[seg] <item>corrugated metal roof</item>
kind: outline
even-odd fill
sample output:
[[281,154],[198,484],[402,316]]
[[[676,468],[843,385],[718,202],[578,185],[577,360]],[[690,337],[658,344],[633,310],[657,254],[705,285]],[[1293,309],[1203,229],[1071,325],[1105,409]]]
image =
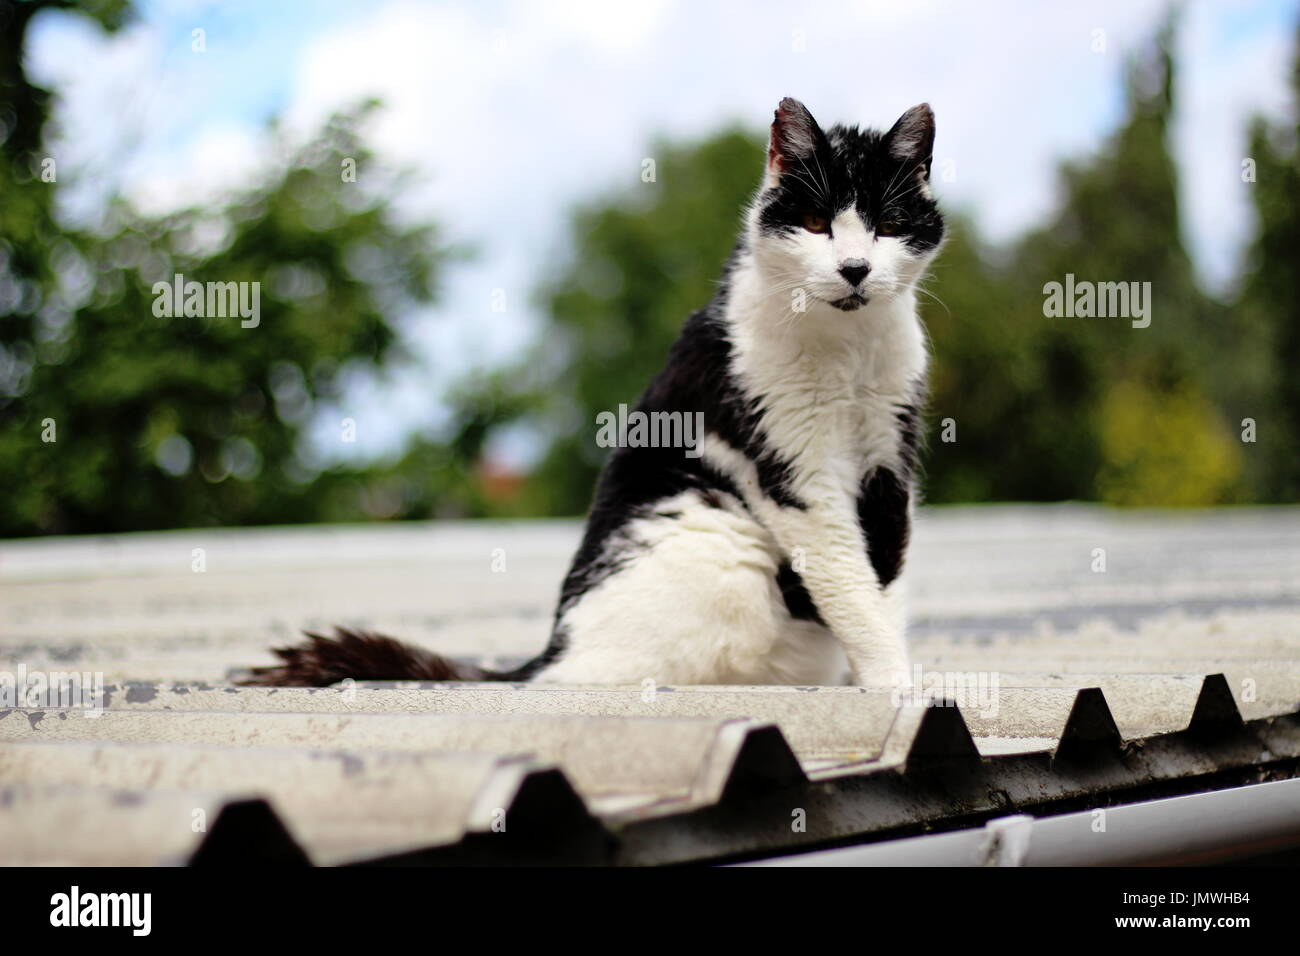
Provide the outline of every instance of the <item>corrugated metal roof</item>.
[[377,627],[449,653],[489,662],[519,659],[539,649],[577,528],[572,522],[188,532],[0,544],[0,670],[103,672],[108,683],[101,716],[55,707],[0,714],[0,862],[166,863],[250,858],[317,862],[500,862],[663,863],[752,856],[950,828],[1021,810],[1044,812],[1300,774],[1300,520],[1288,509],[1150,516],[1054,506],[924,512],[911,559],[915,655],[924,677],[944,675],[955,706],[935,706],[856,688],[716,687],[591,688],[493,684],[372,685],[315,690],[234,687],[231,668],[269,662],[267,647],[306,626],[346,623]]

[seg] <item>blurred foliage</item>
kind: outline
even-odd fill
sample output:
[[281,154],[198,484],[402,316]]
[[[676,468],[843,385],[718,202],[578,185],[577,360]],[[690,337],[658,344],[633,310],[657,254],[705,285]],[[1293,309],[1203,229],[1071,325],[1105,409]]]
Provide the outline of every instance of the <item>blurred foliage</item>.
[[[304,432],[355,371],[373,375],[401,360],[397,318],[433,298],[447,254],[432,226],[398,226],[392,212],[403,181],[373,169],[356,129],[369,105],[332,120],[310,144],[289,153],[269,177],[220,205],[148,218],[115,198],[94,227],[63,224],[54,214],[57,185],[41,178],[49,95],[27,79],[20,60],[27,24],[40,9],[74,7],[60,0],[0,1],[0,478],[6,491],[0,536],[192,526],[446,516],[577,514],[585,510],[604,454],[595,444],[595,413],[633,402],[662,363],[685,317],[708,301],[762,170],[763,137],[733,128],[697,143],[657,143],[655,177],[586,204],[572,214],[572,253],[535,297],[545,320],[535,345],[518,364],[463,380],[436,396],[447,413],[442,427],[416,436],[396,460],[324,468]],[[985,242],[969,217],[951,210],[949,240],[923,290],[923,313],[934,353],[926,498],[933,502],[1084,499],[1123,505],[1200,505],[1240,501],[1294,501],[1300,491],[1300,299],[1293,288],[1300,237],[1300,125],[1255,121],[1247,132],[1254,179],[1225,172],[1224,188],[1249,189],[1259,226],[1232,303],[1205,295],[1183,243],[1176,167],[1167,144],[1176,88],[1172,20],[1127,70],[1127,115],[1091,155],[1061,165],[1059,199],[1037,228],[1004,247]],[[179,272],[191,280],[261,282],[261,325],[245,330],[237,318],[156,318],[152,285]],[[1137,329],[1125,318],[1048,318],[1043,287],[1069,274],[1081,281],[1151,282],[1151,327]],[[497,442],[520,429],[542,442],[540,458],[522,475],[498,463]],[[75,5],[109,31],[131,16],[126,0]],[[366,188],[339,175],[345,157],[354,158]],[[1296,62],[1294,118],[1300,122],[1300,63]],[[1243,419],[1254,419],[1256,442],[1242,442]],[[943,441],[946,419],[955,422],[956,441]]]
[[[1252,188],[1262,227],[1240,301],[1226,305],[1202,292],[1185,248],[1178,199],[1178,172],[1168,146],[1176,77],[1172,53],[1175,24],[1171,19],[1127,71],[1127,115],[1115,133],[1087,158],[1062,164],[1059,203],[1041,225],[1005,249],[990,246],[961,212],[950,214],[949,240],[923,290],[922,310],[933,348],[926,497],[931,502],[1084,499],[1123,505],[1195,506],[1240,501],[1294,500],[1300,475],[1300,378],[1282,373],[1300,358],[1300,318],[1294,289],[1299,183],[1295,133],[1255,125],[1251,153],[1258,161],[1259,184],[1241,184],[1226,170],[1224,188]],[[547,430],[556,434],[527,491],[541,513],[573,514],[584,509],[602,456],[593,441],[595,413],[631,402],[661,363],[685,315],[708,299],[762,165],[762,138],[732,130],[694,146],[660,144],[658,183],[643,184],[578,212],[572,225],[573,260],[544,290],[547,353],[528,362],[532,390],[553,396]],[[1128,318],[1050,318],[1044,315],[1044,284],[1066,280],[1151,283],[1150,327],[1134,328]],[[1241,418],[1258,418],[1257,442],[1241,441]],[[955,441],[942,441],[945,419],[955,423]]]
[[528,483],[529,510],[547,514],[580,514],[587,508],[604,452],[595,445],[595,412],[635,404],[641,390],[658,371],[686,316],[712,298],[721,266],[735,244],[741,209],[751,198],[764,147],[739,131],[729,131],[694,147],[659,143],[651,153],[656,159],[655,182],[642,182],[628,199],[578,210],[572,227],[574,247],[570,266],[542,289],[539,298],[550,320],[542,345],[526,364],[534,393],[550,396],[537,425],[556,436]]
[[1148,506],[1194,506],[1228,499],[1240,472],[1241,442],[1222,425],[1217,411],[1203,395],[1190,386],[1158,391],[1139,381],[1111,382],[1102,401],[1099,418],[1102,467],[1095,481],[1101,499],[1119,505]]
[[[947,308],[924,310],[936,357],[932,417],[956,421],[957,442],[932,441],[927,494],[932,501],[1096,499],[1121,503],[1213,504],[1233,498],[1237,475],[1198,469],[1196,461],[1141,455],[1107,440],[1113,415],[1128,415],[1121,402],[1131,398],[1150,410],[1177,405],[1180,411],[1146,421],[1148,442],[1188,448],[1203,435],[1223,433],[1226,424],[1217,405],[1201,398],[1201,390],[1215,386],[1212,368],[1226,343],[1230,311],[1201,292],[1182,241],[1177,171],[1167,145],[1175,79],[1167,27],[1146,57],[1131,64],[1127,80],[1128,115],[1121,127],[1088,160],[1066,163],[1061,170],[1061,200],[1057,212],[990,263],[969,225],[957,228],[955,240],[942,255],[931,289]],[[1065,282],[1068,273],[1078,281],[1151,283],[1151,325],[1137,329],[1125,318],[1045,317],[1044,285]],[[1170,486],[1161,468],[1184,467],[1177,501],[1154,492]],[[1119,486],[1112,478],[1117,469],[1127,477]],[[1223,467],[1233,468],[1237,458],[1228,456]],[[1188,418],[1188,409],[1197,409],[1202,418]]]
[[[369,158],[354,129],[370,105],[330,121],[313,141],[291,153],[275,174],[218,208],[195,207],[160,218],[143,217],[118,199],[94,227],[70,228],[56,223],[50,211],[57,182],[46,182],[29,125],[7,126],[0,162],[5,198],[0,210],[0,464],[7,495],[0,517],[0,535],[101,531],[198,525],[297,522],[364,516],[365,474],[346,468],[322,473],[301,438],[318,402],[337,397],[340,378],[357,369],[378,369],[396,358],[396,333],[390,317],[431,299],[441,255],[432,227],[397,227],[389,206],[397,185],[363,189]],[[260,322],[245,329],[239,317],[156,317],[153,285],[181,273],[187,280],[260,283]],[[22,81],[5,83],[0,116],[43,123],[44,95]],[[357,182],[344,178],[344,159],[356,162]],[[39,4],[18,4],[24,15]]]
[[1227,370],[1231,387],[1229,402],[1233,420],[1256,419],[1260,452],[1247,467],[1254,495],[1266,500],[1300,502],[1300,344],[1300,296],[1297,292],[1297,278],[1300,268],[1300,27],[1297,23],[1296,52],[1291,75],[1292,115],[1290,122],[1271,124],[1259,118],[1251,126],[1247,156],[1254,164],[1254,181],[1242,187],[1250,190],[1259,227],[1248,257],[1242,289],[1235,316],[1233,348],[1225,354],[1233,359]]

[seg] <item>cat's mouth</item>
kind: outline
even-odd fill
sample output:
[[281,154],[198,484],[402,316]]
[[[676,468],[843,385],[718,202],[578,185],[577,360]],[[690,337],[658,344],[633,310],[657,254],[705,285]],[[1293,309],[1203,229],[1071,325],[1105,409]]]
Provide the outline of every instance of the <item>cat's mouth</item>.
[[868,297],[858,293],[854,293],[850,295],[836,300],[827,300],[829,304],[835,308],[845,312],[853,311],[867,304],[869,300]]

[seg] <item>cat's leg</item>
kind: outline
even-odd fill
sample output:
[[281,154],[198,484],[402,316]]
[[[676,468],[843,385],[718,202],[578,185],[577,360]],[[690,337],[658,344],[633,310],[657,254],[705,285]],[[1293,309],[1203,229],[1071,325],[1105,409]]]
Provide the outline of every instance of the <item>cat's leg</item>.
[[905,581],[905,575],[900,573],[889,585],[882,589],[882,611],[896,633],[904,651],[905,662],[908,672],[904,679],[891,682],[891,686],[907,688],[914,683],[915,672],[911,664],[911,658],[908,648],[908,615],[907,592]]
[[908,686],[911,680],[910,662],[904,634],[901,589],[882,588],[871,563],[853,502],[828,494],[823,499],[804,508],[782,507],[765,516],[784,553],[801,556],[800,576],[822,620],[841,645],[847,656],[854,684],[895,688]]
[[651,679],[657,684],[822,683],[835,678],[843,661],[837,645],[823,629],[791,619],[776,581],[780,553],[772,536],[734,501],[720,507],[715,497],[688,492],[654,506],[649,515],[631,522],[621,536],[623,553],[612,555],[616,568],[577,600],[557,623],[567,637],[566,649],[534,679],[545,682],[638,684]]

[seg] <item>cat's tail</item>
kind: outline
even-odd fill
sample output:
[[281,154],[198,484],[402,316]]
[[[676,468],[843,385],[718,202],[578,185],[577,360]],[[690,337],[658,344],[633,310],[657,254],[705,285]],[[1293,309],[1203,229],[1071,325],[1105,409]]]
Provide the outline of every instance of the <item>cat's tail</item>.
[[308,640],[294,645],[272,649],[283,663],[276,665],[252,668],[234,683],[246,686],[293,686],[324,687],[349,678],[357,680],[486,681],[516,680],[515,673],[499,672],[452,660],[425,649],[368,631],[336,627],[333,638],[305,631]]

